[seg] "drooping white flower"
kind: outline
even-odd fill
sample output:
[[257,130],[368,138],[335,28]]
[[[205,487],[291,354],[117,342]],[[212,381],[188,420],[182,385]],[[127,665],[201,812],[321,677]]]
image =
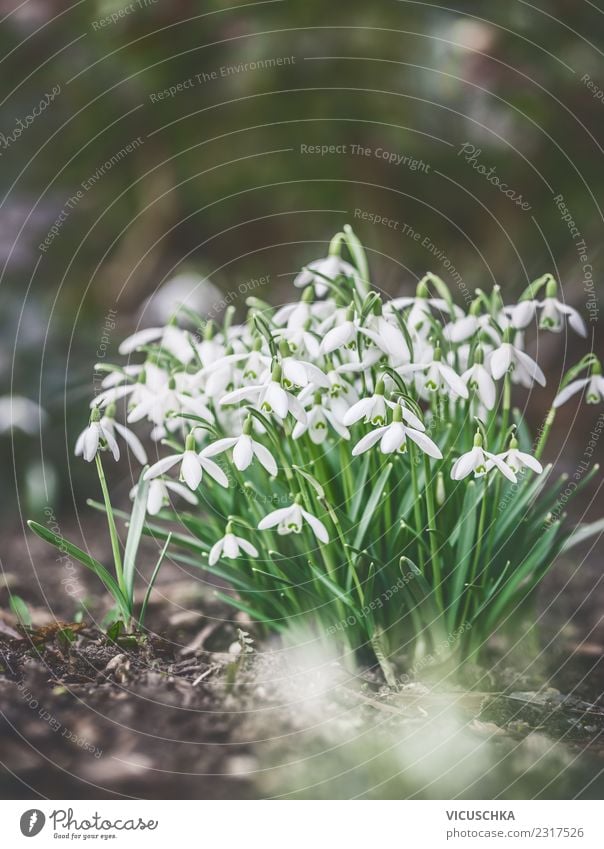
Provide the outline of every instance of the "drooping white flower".
[[275,459],[267,448],[252,438],[252,418],[248,416],[243,426],[243,433],[237,437],[228,437],[222,438],[206,446],[200,453],[203,458],[212,457],[233,448],[233,461],[238,470],[243,471],[249,467],[255,456],[271,476],[277,476],[278,468]]
[[284,420],[290,412],[298,421],[306,421],[306,414],[298,399],[290,392],[284,389],[281,384],[282,378],[282,367],[278,364],[273,367],[271,378],[262,384],[246,386],[228,393],[220,400],[221,407],[247,400],[255,402],[262,411],[275,414],[279,419]]
[[163,327],[148,328],[138,331],[125,339],[119,346],[119,353],[123,355],[129,354],[140,348],[153,342],[158,342],[161,348],[170,353],[184,364],[190,362],[194,355],[194,350],[188,332],[171,323]]
[[262,519],[258,525],[258,530],[265,530],[277,526],[277,534],[284,535],[294,533],[299,534],[302,530],[304,523],[307,523],[318,540],[325,544],[329,542],[329,535],[325,526],[319,519],[302,508],[299,502],[295,501],[291,506],[274,510]]
[[371,340],[377,348],[390,357],[397,363],[409,362],[411,355],[406,339],[399,327],[387,320],[382,314],[378,315],[370,315],[367,320],[367,324],[360,328],[360,332]]
[[601,372],[601,366],[597,363],[592,366],[591,376],[572,381],[557,395],[553,403],[553,408],[558,408],[569,400],[572,396],[585,389],[585,398],[587,403],[594,404],[604,401],[604,378]]
[[[195,505],[199,502],[196,497],[186,486],[178,482],[166,479],[154,478],[150,483],[148,492],[146,510],[151,515],[157,515],[164,505],[169,503],[171,492],[181,497],[190,504]],[[135,485],[129,494],[132,500],[136,494],[137,488]]]
[[509,449],[498,456],[516,473],[520,472],[523,468],[527,468],[538,474],[542,473],[543,468],[540,462],[534,457],[518,449],[518,441],[512,436]]
[[184,452],[170,455],[153,464],[144,474],[144,480],[151,480],[160,476],[177,464],[181,464],[180,477],[194,492],[201,482],[204,471],[224,488],[228,487],[228,478],[220,467],[210,459],[197,452],[195,439],[192,433],[188,435]]
[[557,296],[557,291],[558,287],[554,278],[550,275],[546,287],[546,295],[544,299],[540,304],[541,312],[539,325],[542,329],[546,329],[556,332],[562,332],[566,319],[573,330],[583,337],[587,337],[587,329],[584,321],[576,309],[560,301]]
[[339,436],[346,440],[350,439],[350,433],[330,407],[331,399],[319,393],[315,393],[313,404],[307,411],[307,418],[305,423],[297,422],[292,433],[293,439],[298,439],[307,431],[313,444],[321,445],[326,439],[330,425]]
[[209,554],[208,561],[209,565],[213,565],[222,557],[228,559],[237,559],[240,555],[240,550],[249,556],[254,558],[258,557],[258,550],[250,543],[246,540],[232,533],[232,524],[230,521],[227,525],[225,535],[213,545]]
[[474,391],[480,403],[488,410],[492,410],[495,405],[496,399],[496,387],[493,379],[483,364],[483,358],[482,351],[477,350],[474,364],[463,373],[461,377],[469,389]]
[[[186,386],[187,376],[184,372],[170,375],[158,368],[147,372],[148,377],[146,382],[141,385],[141,391],[136,403],[131,401],[130,410],[127,419],[128,423],[134,423],[146,418],[159,427],[164,427],[170,414],[187,413],[193,414],[209,422],[213,422],[214,417],[207,404],[206,399],[203,393],[192,395],[188,392],[182,391]],[[178,427],[178,419],[174,424]]]
[[113,434],[113,428],[103,425],[98,407],[94,407],[91,412],[89,424],[81,433],[76,441],[75,450],[75,456],[81,456],[88,462],[92,462],[100,448],[102,448],[104,444],[108,447],[116,461],[120,459],[120,450],[114,435]]
[[442,459],[442,453],[436,444],[429,438],[425,432],[406,426],[402,421],[403,408],[399,405],[395,405],[392,424],[376,428],[360,440],[355,446],[352,451],[353,456],[357,456],[372,448],[379,440],[380,444],[380,450],[383,454],[387,454],[406,450],[406,441],[408,436],[423,452],[436,459]]
[[[305,387],[311,382],[315,385],[325,388],[329,388],[329,383],[325,375],[322,370],[312,363],[298,359],[290,355],[283,355],[280,360],[283,382],[288,389],[293,386],[300,387]],[[288,349],[287,343],[283,339],[283,343]]]
[[298,328],[289,328],[277,329],[274,334],[276,338],[285,340],[294,354],[299,354],[303,353],[313,359],[318,359],[321,353],[319,339],[315,333],[311,332],[310,327],[310,321],[308,324]]
[[355,343],[360,329],[358,319],[355,319],[355,313],[354,306],[350,306],[347,310],[344,321],[338,323],[327,332],[321,341],[319,350],[321,354],[328,354]]
[[475,477],[480,477],[486,474],[493,467],[497,468],[506,478],[515,483],[517,479],[515,474],[511,467],[505,462],[501,455],[496,455],[484,450],[481,433],[476,433],[474,440],[474,445],[471,451],[464,454],[455,461],[451,471],[451,478],[454,480],[460,480],[466,477],[473,472]]
[[547,329],[556,332],[561,332],[563,328],[566,319],[573,330],[583,337],[587,337],[587,329],[583,319],[577,310],[553,297],[547,298],[547,296],[541,304],[541,310],[539,326],[543,329]]
[[402,420],[416,430],[424,431],[425,427],[421,421],[402,401],[398,403],[385,398],[384,394],[385,388],[383,380],[378,380],[374,394],[355,403],[344,415],[342,420],[344,425],[350,426],[363,419],[365,423],[380,426],[386,423],[388,409],[395,410],[400,406]]
[[317,297],[322,297],[328,290],[327,280],[334,281],[341,276],[348,277],[356,281],[359,276],[356,268],[336,254],[332,254],[326,257],[312,261],[294,278],[294,286],[301,288],[313,284]]
[[510,326],[516,330],[523,330],[535,319],[539,303],[537,300],[529,299],[524,299],[513,305],[504,306],[502,312],[509,322]]
[[386,400],[384,393],[385,389],[383,381],[378,381],[374,394],[368,397],[361,399],[352,405],[344,415],[342,421],[345,426],[351,426],[362,419],[367,423],[370,423],[375,426],[382,425],[386,422],[388,408],[394,407],[394,402]]
[[14,429],[18,429],[30,435],[38,433],[46,418],[46,413],[38,404],[27,398],[15,395],[0,397],[0,433],[5,433]]
[[504,376],[509,369],[513,369],[512,376],[517,378],[524,385],[531,386],[535,381],[545,387],[546,381],[545,376],[537,363],[525,352],[508,342],[503,342],[500,346],[490,353],[488,363],[492,376],[497,380]]
[[469,397],[466,385],[462,379],[451,366],[442,361],[442,355],[440,349],[436,348],[434,352],[434,357],[432,361],[425,363],[415,363],[398,370],[401,374],[414,373],[417,389],[423,397],[429,397],[433,394],[439,392],[467,399]]

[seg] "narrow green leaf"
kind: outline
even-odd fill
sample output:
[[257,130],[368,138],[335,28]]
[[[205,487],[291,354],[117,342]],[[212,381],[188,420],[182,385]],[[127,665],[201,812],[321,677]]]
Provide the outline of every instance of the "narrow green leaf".
[[450,604],[447,613],[450,625],[455,624],[457,611],[464,592],[464,588],[469,579],[469,573],[472,565],[478,510],[477,487],[473,480],[467,484],[459,525],[461,529],[458,535],[458,540],[455,550],[455,558],[451,580],[451,591]]
[[143,626],[149,598],[158,575],[169,545],[171,541],[171,535],[170,533],[161,551],[157,562],[149,581],[140,612],[139,619],[140,626]]
[[364,510],[353,544],[354,548],[361,548],[365,535],[372,520],[393,467],[392,463],[388,463],[381,473]]
[[127,619],[131,614],[131,608],[127,600],[121,591],[116,581],[103,565],[78,547],[34,521],[30,520],[28,524],[31,530],[44,540],[54,546],[62,552],[66,552],[92,571],[102,582],[113,597]]
[[594,536],[604,533],[604,518],[592,523],[578,525],[571,535],[566,539],[561,548],[561,552],[567,552],[575,546],[584,542]]

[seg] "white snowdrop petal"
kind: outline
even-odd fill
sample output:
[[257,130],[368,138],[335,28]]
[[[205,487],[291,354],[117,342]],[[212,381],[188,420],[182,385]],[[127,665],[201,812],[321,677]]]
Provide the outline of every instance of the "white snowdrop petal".
[[590,381],[589,377],[583,379],[575,380],[568,384],[556,397],[553,403],[553,407],[557,408],[564,404],[575,394],[585,387]]
[[253,444],[253,451],[261,464],[271,476],[276,476],[278,472],[277,464],[273,456],[267,448],[261,444],[254,441]]
[[182,477],[191,490],[195,491],[198,487],[202,478],[202,468],[197,454],[192,449],[184,452],[181,468]]
[[313,532],[319,541],[325,544],[329,542],[329,535],[324,524],[316,517],[304,510],[300,510],[302,515],[313,531]]
[[258,551],[255,546],[250,543],[246,540],[240,537],[237,537],[237,541],[241,549],[247,554],[251,557],[258,557],[259,555]]
[[216,542],[212,547],[209,554],[208,560],[209,566],[215,565],[219,558],[221,554],[223,545],[223,539]]
[[351,406],[343,418],[343,425],[350,426],[362,419],[366,417],[371,410],[373,405],[373,398],[366,398],[357,402]]
[[368,450],[376,444],[380,439],[386,427],[379,427],[369,433],[365,436],[356,444],[352,450],[352,455],[357,456]]
[[497,380],[501,378],[507,371],[511,364],[512,360],[511,346],[504,343],[504,344],[494,351],[491,356],[489,365],[490,365],[492,376]]
[[199,455],[199,460],[202,467],[215,481],[225,488],[228,488],[229,483],[226,475],[222,469],[212,460],[206,457]]
[[133,334],[125,339],[120,345],[118,350],[121,355],[126,355],[133,352],[138,348],[149,343],[157,340],[161,338],[166,328],[147,328]]
[[392,453],[401,447],[405,441],[405,428],[401,423],[395,422],[385,428],[380,441],[380,451],[385,454]]
[[248,434],[243,434],[237,441],[233,450],[233,460],[235,465],[238,470],[243,471],[251,464],[253,457],[252,439]]
[[223,539],[223,553],[226,558],[233,559],[237,558],[239,554],[239,548],[236,537],[231,533],[227,533]]
[[517,456],[519,457],[523,464],[538,474],[542,474],[543,470],[542,464],[534,457],[530,455],[523,452],[517,452]]
[[115,421],[114,425],[117,431],[131,449],[133,454],[141,465],[145,465],[147,462],[147,454],[141,442],[133,431],[119,423]]
[[292,510],[291,506],[286,508],[280,508],[268,514],[258,523],[258,530],[264,530],[273,527],[277,525],[288,518]]
[[83,456],[86,461],[91,462],[97,453],[100,439],[100,428],[98,423],[92,423],[86,430],[83,442]]
[[161,481],[159,480],[152,480],[149,489],[147,501],[147,510],[150,515],[155,515],[161,510],[163,503],[165,491]]
[[442,459],[442,453],[437,445],[424,433],[411,428],[407,429],[407,436],[412,440],[428,455],[436,459]]
[[156,462],[155,464],[151,465],[144,475],[144,480],[151,480],[162,475],[180,461],[183,455],[181,454],[172,454]]

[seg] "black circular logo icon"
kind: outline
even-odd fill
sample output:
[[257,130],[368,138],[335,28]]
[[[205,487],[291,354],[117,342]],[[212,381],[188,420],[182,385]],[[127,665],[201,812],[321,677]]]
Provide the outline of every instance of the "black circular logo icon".
[[20,820],[20,827],[23,835],[29,837],[33,837],[39,834],[43,828],[45,823],[45,815],[41,810],[35,809],[30,809],[23,813]]

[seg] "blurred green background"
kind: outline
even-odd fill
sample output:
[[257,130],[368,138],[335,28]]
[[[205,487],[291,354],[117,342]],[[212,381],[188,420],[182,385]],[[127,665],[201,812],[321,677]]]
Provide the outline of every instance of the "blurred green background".
[[[24,413],[32,435],[3,436],[4,516],[50,501],[64,510],[94,486],[92,470],[72,460],[74,440],[86,421],[95,361],[116,357],[119,340],[134,327],[154,324],[162,311],[162,300],[145,301],[181,272],[210,282],[197,288],[200,305],[211,312],[220,291],[234,293],[237,306],[250,279],[256,295],[278,302],[286,299],[291,276],[306,262],[324,253],[331,235],[348,220],[367,247],[375,280],[386,292],[412,292],[414,282],[429,268],[448,281],[461,305],[466,291],[499,283],[508,302],[535,277],[550,270],[562,280],[565,300],[582,310],[591,305],[590,331],[597,331],[597,299],[602,258],[602,153],[604,142],[604,11],[588,0],[558,0],[456,3],[454,7],[406,0],[329,4],[315,0],[270,0],[246,3],[127,0],[66,2],[62,0],[0,1],[0,170],[4,189],[0,217],[1,295],[0,394],[17,393],[39,402],[49,414],[40,438],[34,413]],[[539,356],[553,384],[536,398],[535,423],[552,398],[563,367],[585,353],[594,340],[539,339]],[[591,412],[573,426],[579,444],[594,418]],[[561,434],[568,431],[576,411],[560,415]],[[507,195],[493,182],[496,175],[510,189]],[[15,465],[20,499],[15,501]]]

